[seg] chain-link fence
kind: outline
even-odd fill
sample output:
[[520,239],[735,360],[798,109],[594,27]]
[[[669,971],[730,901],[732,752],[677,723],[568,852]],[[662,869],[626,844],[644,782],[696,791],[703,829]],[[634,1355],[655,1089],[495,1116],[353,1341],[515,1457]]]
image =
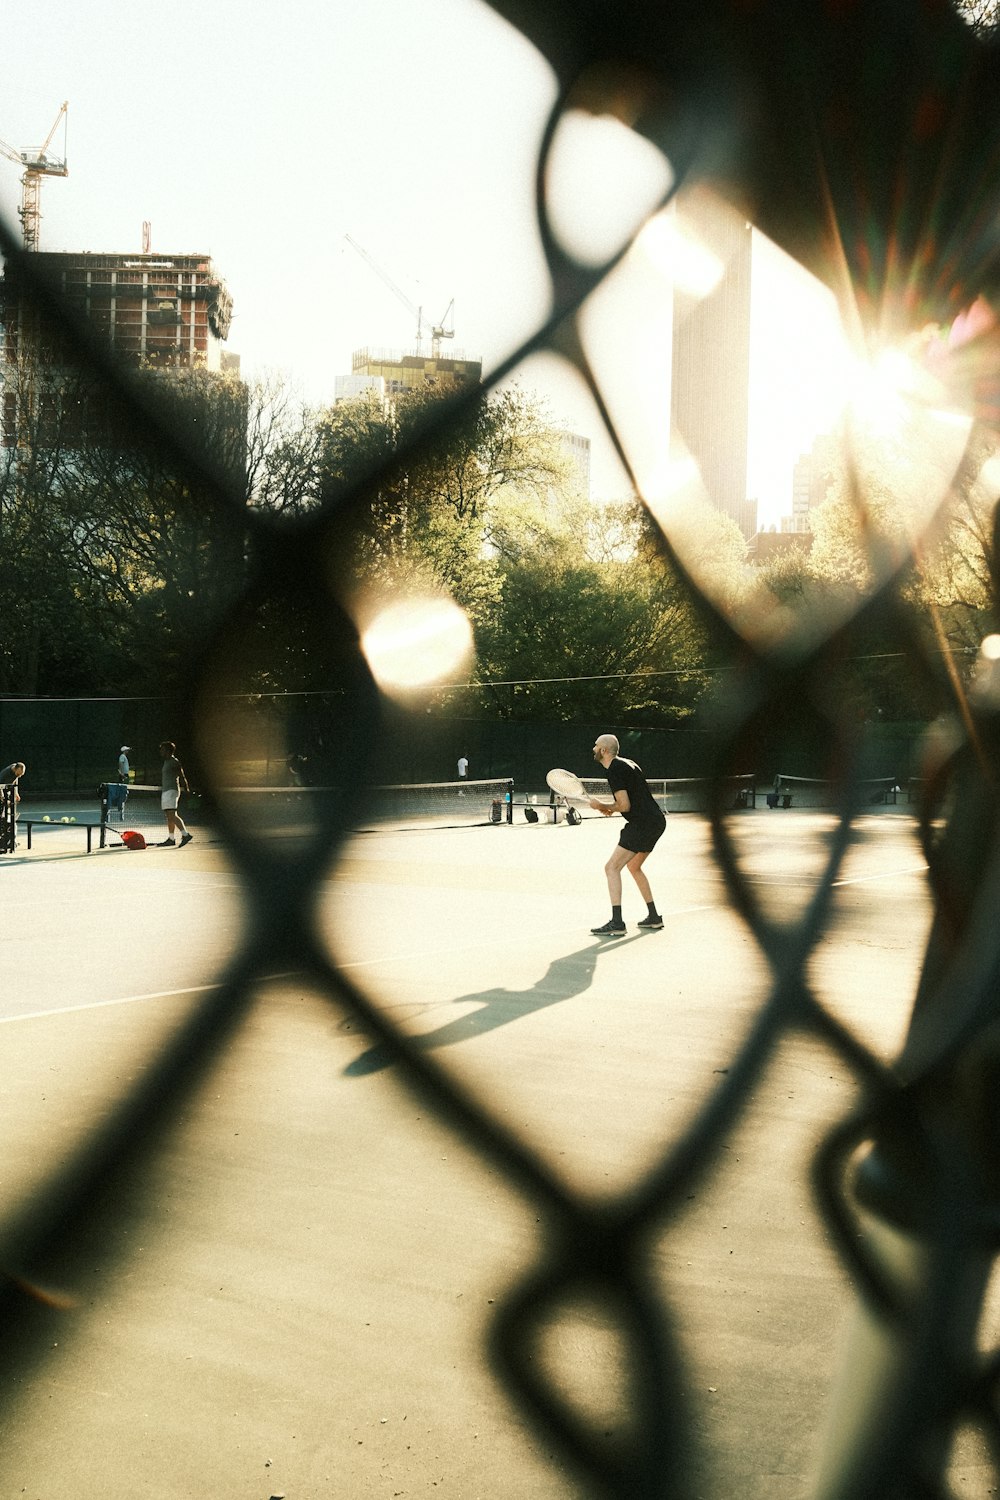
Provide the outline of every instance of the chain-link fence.
[[[585,1490],[623,1497],[690,1496],[685,1467],[692,1423],[680,1346],[650,1271],[650,1235],[669,1232],[694,1184],[709,1174],[771,1057],[792,1032],[820,1037],[858,1082],[862,1101],[824,1141],[811,1168],[827,1234],[878,1330],[879,1351],[854,1369],[863,1412],[843,1429],[823,1496],[944,1496],[944,1465],[957,1429],[975,1424],[1000,1464],[995,1334],[979,1325],[997,1237],[998,937],[998,701],[988,688],[970,701],[915,632],[898,594],[907,558],[883,558],[873,529],[867,535],[881,566],[861,610],[824,631],[772,644],[738,629],[671,543],[663,542],[720,655],[738,668],[738,684],[706,733],[710,767],[720,790],[711,823],[715,859],[733,909],[747,926],[769,969],[769,990],[725,1074],[681,1138],[668,1141],[640,1184],[599,1204],[556,1183],[535,1154],[407,1039],[330,959],[314,927],[315,892],[346,832],[344,802],[317,803],[315,836],[290,863],[222,814],[228,847],[254,917],[230,970],[63,1176],[3,1228],[5,1265],[42,1265],[80,1234],[88,1205],[146,1151],[245,1015],[261,975],[292,967],[359,1019],[417,1094],[545,1221],[546,1258],[528,1278],[516,1270],[496,1309],[490,1354],[505,1385]],[[545,166],[559,120],[567,107],[616,113],[667,150],[679,185],[704,177],[722,185],[777,242],[851,294],[859,317],[909,330],[932,313],[948,318],[997,287],[996,89],[1000,60],[942,4],[761,3],[572,5],[493,2],[549,56],[563,84],[539,164],[539,223],[553,285],[553,314],[493,379],[504,377],[525,354],[551,348],[574,361],[604,412],[603,394],[576,333],[576,312],[617,260],[587,269],[563,251],[546,215]],[[368,504],[377,468],[325,506],[288,522],[248,508],[197,436],[169,423],[60,301],[4,228],[0,243],[36,327],[56,328],[64,353],[114,405],[135,449],[155,449],[215,517],[220,544],[245,558],[241,588],[183,671],[176,738],[195,747],[208,790],[219,791],[226,737],[220,707],[276,620],[307,639],[336,709],[339,754],[354,767],[386,724],[346,600],[335,595],[328,559]],[[810,969],[827,929],[870,761],[841,689],[840,669],[857,628],[875,615],[960,729],[955,745],[928,770],[920,816],[936,914],[904,1048],[889,1067],[819,998]],[[842,792],[821,880],[798,918],[776,921],[745,874],[727,817],[726,779],[747,770],[745,749],[776,716],[825,748]],[[629,1434],[612,1449],[569,1407],[529,1354],[553,1312],[578,1295],[593,1298],[624,1341],[634,1396]],[[45,1340],[15,1276],[4,1281],[5,1344],[43,1359]],[[988,337],[974,392],[981,421],[991,420],[997,355]],[[481,394],[466,391],[428,420],[414,452]]]

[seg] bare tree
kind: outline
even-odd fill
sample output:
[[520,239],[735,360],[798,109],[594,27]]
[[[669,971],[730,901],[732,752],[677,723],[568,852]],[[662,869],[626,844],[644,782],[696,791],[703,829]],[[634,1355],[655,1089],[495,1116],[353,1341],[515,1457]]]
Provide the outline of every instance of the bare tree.
[[956,11],[973,30],[985,34],[994,32],[1000,20],[1000,0],[953,0]]

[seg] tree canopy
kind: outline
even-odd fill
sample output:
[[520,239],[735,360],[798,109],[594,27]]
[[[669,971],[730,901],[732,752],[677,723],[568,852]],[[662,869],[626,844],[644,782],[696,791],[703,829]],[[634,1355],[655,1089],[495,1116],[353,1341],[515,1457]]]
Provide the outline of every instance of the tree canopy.
[[[473,627],[476,657],[465,681],[444,686],[432,701],[453,711],[558,719],[582,716],[642,724],[683,720],[704,699],[720,660],[708,626],[663,545],[657,521],[634,499],[600,505],[587,497],[561,435],[540,402],[517,387],[475,394],[427,392],[384,402],[373,394],[319,410],[308,409],[277,376],[250,385],[206,372],[141,372],[137,386],[140,405],[154,414],[146,428],[87,381],[66,379],[40,393],[29,370],[7,373],[25,382],[16,439],[0,450],[0,580],[7,628],[0,646],[0,692],[129,696],[169,691],[230,614],[245,642],[230,683],[234,691],[323,691],[331,661],[310,617],[280,593],[260,593],[260,549],[274,528],[324,518],[325,567],[359,623],[381,604],[409,593],[446,593],[464,609]],[[893,558],[913,558],[898,579],[898,605],[925,639],[974,646],[989,625],[994,595],[995,438],[976,433],[956,473],[920,448],[920,435],[903,435],[898,455],[854,472],[832,466],[826,502],[813,513],[812,545],[751,568],[739,529],[704,502],[660,516],[685,572],[735,627],[770,637],[824,631],[858,611]],[[858,641],[859,656],[884,665],[860,668],[860,701],[895,716],[926,705],[885,663],[892,626]],[[253,579],[256,604],[239,603]]]

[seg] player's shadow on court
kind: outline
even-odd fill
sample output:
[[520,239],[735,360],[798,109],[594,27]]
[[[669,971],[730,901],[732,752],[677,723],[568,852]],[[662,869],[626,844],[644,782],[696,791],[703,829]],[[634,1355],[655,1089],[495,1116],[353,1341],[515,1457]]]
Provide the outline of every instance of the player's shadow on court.
[[[612,949],[619,949],[641,936],[637,935],[609,943],[596,940],[579,950],[555,959],[536,983],[526,990],[495,989],[459,996],[451,1003],[458,1005],[478,1003],[479,1008],[430,1032],[409,1036],[409,1043],[418,1050],[431,1050],[456,1044],[482,1035],[543,1009],[583,994],[591,985],[599,955]],[[364,1076],[391,1066],[394,1059],[381,1044],[375,1044],[344,1069],[345,1076]]]

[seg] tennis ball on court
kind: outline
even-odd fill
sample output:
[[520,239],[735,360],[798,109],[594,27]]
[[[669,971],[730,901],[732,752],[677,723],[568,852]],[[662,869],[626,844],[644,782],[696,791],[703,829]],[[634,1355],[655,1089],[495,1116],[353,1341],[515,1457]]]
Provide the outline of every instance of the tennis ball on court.
[[68,824],[70,821],[69,817],[65,816],[59,820],[64,824]]
[[49,815],[43,815],[42,821],[46,823],[52,822]]
[[76,819],[75,817],[71,817],[70,816],[69,821],[71,824],[75,824],[77,820]]

